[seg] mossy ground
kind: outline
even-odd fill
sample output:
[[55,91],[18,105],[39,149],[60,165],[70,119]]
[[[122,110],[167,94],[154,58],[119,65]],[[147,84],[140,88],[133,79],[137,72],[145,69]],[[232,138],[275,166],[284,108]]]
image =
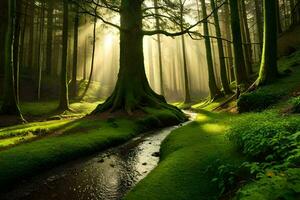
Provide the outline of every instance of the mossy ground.
[[[84,115],[89,113],[95,108],[98,103],[71,103],[72,115],[77,114],[78,116],[70,118],[69,113],[64,113],[65,117],[60,115],[61,119],[49,121],[35,122],[20,125],[12,126],[0,129],[0,191],[3,191],[12,186],[20,180],[37,174],[42,171],[66,162],[70,160],[91,154],[125,142],[142,132],[180,123],[176,117],[172,113],[165,110],[151,109],[147,109],[147,114],[139,114],[139,117],[122,115],[100,116],[89,116],[81,118]],[[56,107],[56,102],[46,102],[38,104],[32,103],[27,103],[22,105],[24,111],[27,115],[43,117],[49,115]]]
[[[260,112],[252,112],[239,115],[219,112],[210,112],[222,103],[224,99],[218,101],[208,105],[204,103],[197,104],[191,107],[199,113],[197,119],[188,125],[173,131],[170,135],[164,142],[161,149],[161,160],[158,166],[126,196],[125,200],[138,200],[143,199],[152,200],[210,200],[220,198],[221,189],[219,181],[211,181],[219,174],[217,165],[213,171],[207,169],[215,165],[217,160],[219,165],[224,166],[234,166],[239,167],[243,162],[251,160],[248,156],[237,147],[236,144],[229,140],[227,136],[233,131],[233,127],[241,129],[245,128],[252,130],[250,125],[261,122],[264,128],[263,121],[273,120],[269,124],[275,123],[284,118],[285,123],[280,124],[280,129],[294,123],[295,119],[298,115],[281,112],[292,105],[291,99],[296,89],[300,87],[299,67],[295,68],[295,60],[299,60],[299,51],[295,54],[280,61],[280,69],[285,69],[293,66],[293,71],[290,75],[283,78],[278,83],[262,88],[270,93],[284,92],[281,97],[272,107],[268,107]],[[278,184],[268,184],[263,178],[260,185],[254,182],[242,189],[246,194],[242,197],[236,196],[237,199],[277,199],[282,196],[278,195],[283,191],[289,194],[291,189],[295,191],[300,191],[299,184],[299,178],[294,185],[289,183],[290,178],[279,178]],[[248,181],[246,176],[242,185],[239,181],[235,183],[235,188],[227,193],[225,199],[232,199],[239,188]],[[277,189],[281,189],[276,194],[267,196]],[[230,102],[231,106],[235,106],[235,102]],[[299,177],[299,169],[296,169],[298,174],[295,178]],[[290,199],[298,199],[290,195]],[[250,197],[249,198],[249,194],[254,194]],[[248,123],[240,123],[244,121]]]

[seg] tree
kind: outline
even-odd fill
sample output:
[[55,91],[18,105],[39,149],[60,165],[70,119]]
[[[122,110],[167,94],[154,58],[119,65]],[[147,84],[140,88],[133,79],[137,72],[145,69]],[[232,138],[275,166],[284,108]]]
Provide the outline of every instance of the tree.
[[[255,12],[256,26],[258,37],[258,41],[260,49],[260,53],[261,51],[262,53],[263,45],[263,32],[262,27],[263,27],[261,6],[258,0],[256,0],[254,1],[255,5]],[[261,57],[261,53],[259,54]]]
[[53,1],[48,1],[47,18],[47,36],[46,57],[46,72],[47,74],[51,74],[52,70],[50,69],[53,67],[52,64],[52,54],[53,36],[53,17],[54,5]]
[[4,60],[5,73],[4,82],[4,88],[3,103],[1,108],[0,113],[4,115],[13,115],[23,121],[24,120],[21,113],[17,102],[15,90],[14,73],[14,63],[13,58],[14,58],[13,54],[14,38],[16,11],[16,1],[14,0],[8,0],[4,3],[6,3],[7,13],[5,17],[5,37]]
[[68,42],[68,19],[69,15],[68,0],[63,0],[63,36],[62,40],[63,44],[62,55],[61,72],[60,77],[61,77],[60,90],[60,100],[58,109],[63,111],[68,110],[69,110],[69,104],[68,91],[67,72],[67,62]]
[[[214,20],[216,31],[217,41],[219,56],[220,65],[221,73],[221,80],[223,88],[225,94],[230,94],[232,93],[229,86],[227,75],[225,60],[225,57],[222,38],[221,31],[220,27],[219,20],[218,12],[214,12]],[[215,0],[211,0],[211,6],[212,10],[214,10],[216,9]]]
[[234,53],[234,65],[236,81],[237,96],[240,96],[239,95],[241,91],[241,85],[246,83],[248,79],[246,71],[245,63],[245,59],[243,51],[241,33],[240,21],[238,5],[238,0],[230,0],[231,18],[232,37],[233,41]]
[[277,62],[277,24],[276,17],[277,1],[273,1],[265,0],[263,1],[264,5],[264,20],[265,18],[264,26],[264,30],[263,51],[261,63],[259,77],[256,83],[257,86],[268,84],[274,81],[278,75]]
[[[205,20],[203,24],[203,29],[205,42],[206,50],[206,55],[208,70],[209,89],[210,91],[210,99],[213,100],[218,97],[219,97],[221,93],[218,88],[216,82],[214,73],[214,69],[213,62],[210,38],[209,37],[208,20]],[[203,18],[207,18],[207,14],[205,0],[201,0],[201,5],[203,14]]]
[[78,59],[77,61],[78,55],[78,41],[79,17],[79,8],[76,4],[75,6],[75,10],[74,27],[74,37],[73,62],[72,78],[71,85],[71,94],[74,98],[76,96],[77,90],[77,65]]
[[[162,96],[164,96],[164,86],[163,75],[162,52],[161,39],[161,35],[159,34],[157,34],[157,39],[158,55],[159,64],[160,76],[160,91]],[[156,8],[155,11],[156,16],[157,14],[156,21],[156,27],[159,31],[160,27],[159,16],[158,4],[157,0],[154,0],[154,7]]]

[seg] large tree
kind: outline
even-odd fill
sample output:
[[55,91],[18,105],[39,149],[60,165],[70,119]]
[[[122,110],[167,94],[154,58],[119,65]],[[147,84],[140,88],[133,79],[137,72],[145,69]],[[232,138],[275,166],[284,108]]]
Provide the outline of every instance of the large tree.
[[[191,28],[196,27],[199,23],[194,24],[189,27],[185,27],[184,30],[180,30],[180,22],[175,14],[180,12],[180,2],[160,1],[158,7],[147,6],[144,1],[138,0],[122,0],[121,2],[115,1],[101,1],[98,6],[102,9],[104,7],[120,15],[120,25],[111,23],[98,13],[97,17],[107,24],[108,24],[120,30],[120,66],[118,78],[114,91],[104,104],[99,105],[93,113],[122,110],[128,112],[126,113],[131,114],[137,110],[141,110],[145,111],[147,107],[151,107],[169,110],[175,114],[179,119],[183,120],[184,116],[182,112],[174,106],[167,104],[164,97],[155,93],[150,87],[145,73],[143,47],[143,36],[148,35],[163,34],[169,36],[178,36],[189,32]],[[143,30],[143,21],[151,18],[155,20],[157,16],[166,21],[171,18],[169,13],[173,13],[173,19],[175,25],[178,25],[178,32],[172,32],[165,30],[156,30],[154,22],[154,30]],[[159,16],[155,13],[155,9],[161,9]],[[92,5],[90,4],[82,9],[86,9]],[[98,2],[93,1],[94,5]],[[93,11],[89,13],[93,15]],[[171,19],[168,23],[172,23]],[[91,1],[84,1],[87,3]]]
[[4,16],[5,20],[4,19],[5,26],[4,24],[5,34],[5,43],[3,51],[4,51],[4,70],[5,74],[4,79],[4,87],[3,102],[2,106],[0,110],[0,113],[4,115],[13,115],[22,120],[23,120],[17,101],[16,96],[15,90],[14,71],[14,62],[13,57],[14,59],[13,53],[15,24],[16,14],[16,1],[14,0],[5,0],[4,5],[5,3],[6,11],[7,12]]
[[265,20],[264,25],[264,29],[263,50],[261,63],[259,77],[256,83],[259,87],[259,85],[264,85],[273,82],[276,78],[278,74],[277,63],[277,32],[276,11],[276,7],[277,1],[264,0],[264,16]]

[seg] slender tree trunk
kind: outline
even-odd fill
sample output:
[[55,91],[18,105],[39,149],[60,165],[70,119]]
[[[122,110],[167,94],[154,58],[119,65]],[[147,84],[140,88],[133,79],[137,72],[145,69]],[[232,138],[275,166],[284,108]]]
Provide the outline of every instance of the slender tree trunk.
[[245,36],[244,44],[245,50],[246,60],[248,68],[247,67],[248,71],[249,74],[253,74],[252,63],[252,51],[251,40],[250,33],[248,25],[247,12],[245,2],[245,0],[242,0],[241,3],[241,11],[242,25],[241,27],[243,28]]
[[[230,94],[232,93],[229,86],[227,75],[225,57],[224,50],[221,32],[219,21],[219,19],[218,12],[214,12],[214,20],[216,31],[217,41],[219,56],[220,66],[220,70],[221,80],[223,88],[225,94]],[[211,0],[211,9],[214,10],[216,9],[215,0]]]
[[29,40],[28,57],[28,65],[29,69],[33,71],[34,67],[34,53],[33,55],[34,49],[34,31],[35,33],[34,27],[35,11],[35,5],[34,0],[30,0],[30,4],[31,12],[30,19],[29,36]]
[[[164,95],[164,88],[163,73],[162,58],[162,54],[161,37],[159,33],[157,36],[158,58],[159,63],[160,77],[160,89],[161,95],[165,96]],[[156,19],[156,29],[158,30],[160,29],[160,25],[159,18],[157,15]],[[158,4],[157,0],[154,0],[154,6],[157,8],[158,6]],[[158,15],[159,14],[158,10],[159,9],[155,9],[155,14]]]
[[46,61],[46,74],[51,75],[52,70],[50,69],[53,67],[52,60],[53,51],[52,47],[53,43],[53,16],[54,6],[52,1],[48,1],[47,19],[47,38]]
[[41,59],[43,55],[43,49],[42,44],[44,32],[44,25],[45,13],[44,11],[45,3],[46,2],[42,1],[41,6],[40,27],[39,33],[38,48],[37,56],[38,74],[38,85],[37,96],[39,101],[41,98],[41,93],[42,75],[42,70],[43,64],[42,59]]
[[14,79],[15,83],[14,84],[15,88],[16,98],[17,103],[19,103],[19,76],[20,72],[19,63],[20,43],[20,39],[21,25],[20,26],[21,17],[22,5],[23,4],[19,3],[17,4],[16,5],[16,12],[15,23],[14,36],[13,51],[13,55],[14,73]]
[[240,20],[238,6],[238,0],[230,0],[231,16],[231,24],[233,41],[234,53],[235,57],[234,58],[234,65],[237,89],[237,95],[238,97],[241,91],[241,85],[247,82],[248,81],[247,72],[246,74],[245,60],[242,46],[241,29],[240,24]]
[[19,62],[19,66],[22,67],[20,66],[24,67],[26,65],[24,61],[25,44],[25,35],[27,28],[27,22],[28,16],[27,18],[28,12],[28,4],[26,1],[25,5],[26,3],[24,10],[25,14],[23,18],[23,25],[21,31],[20,41],[20,45]]
[[278,76],[277,61],[277,36],[276,32],[277,28],[276,16],[276,3],[277,1],[264,0],[264,13],[265,23],[264,28],[265,26],[264,33],[264,42],[262,59],[260,69],[259,77],[257,81],[257,86],[268,84],[276,80],[277,74]]
[[295,25],[297,20],[296,19],[295,8],[295,4],[294,0],[289,0],[290,10],[291,22],[291,26],[294,26]]
[[5,30],[5,40],[4,59],[5,69],[4,86],[3,103],[1,108],[0,113],[4,115],[14,115],[18,118],[22,120],[23,120],[17,101],[16,96],[15,90],[14,71],[14,64],[13,57],[14,59],[13,53],[15,24],[16,14],[16,1],[14,0],[7,0],[7,16],[5,16],[5,20],[4,20],[6,25]]
[[261,58],[261,54],[263,47],[263,30],[262,13],[261,5],[259,1],[260,0],[256,0],[254,1],[255,5],[255,12],[256,26],[258,37],[258,41],[260,49],[259,57],[260,56]]
[[76,7],[76,11],[74,23],[74,39],[73,56],[73,62],[72,79],[71,83],[72,91],[72,96],[75,97],[77,93],[77,65],[78,59],[77,61],[78,55],[78,37],[79,19],[79,9],[77,5]]
[[[230,76],[230,80],[232,83],[235,79],[233,61],[233,56],[232,43],[227,42],[226,49],[227,47],[228,65],[228,69]],[[226,38],[227,40],[231,41],[232,39],[230,27],[230,21],[229,6],[230,5],[226,4],[224,6],[224,23]]]
[[[97,19],[98,18],[94,17],[94,21],[93,25],[94,23],[93,30],[93,34],[92,51],[92,55],[90,71],[88,82],[86,87],[82,95],[82,99],[85,96],[89,88],[92,81],[94,69],[95,52],[96,48],[96,33],[97,23]],[[97,10],[97,6],[95,9],[95,14]]]
[[61,71],[60,76],[61,76],[60,95],[59,110],[69,110],[69,106],[68,89],[67,69],[67,65],[68,41],[68,16],[69,11],[68,4],[68,0],[64,0],[63,3],[63,36],[62,41],[63,45],[62,54],[62,58]]
[[[209,87],[210,93],[210,99],[213,100],[218,97],[221,93],[218,88],[216,83],[214,70],[211,45],[209,35],[208,23],[206,19],[203,23],[203,27],[204,35],[206,50],[206,55],[208,70]],[[203,19],[205,19],[207,18],[207,14],[205,0],[201,0],[201,4],[203,15]]]
[[[186,45],[184,35],[182,35],[181,38],[182,51],[183,57],[183,61],[184,77],[185,95],[185,103],[190,103],[191,101],[190,89],[189,84],[189,80],[188,69],[186,55]],[[181,8],[180,16],[181,22],[181,32],[183,29],[183,5],[181,0],[180,0]]]
[[281,23],[280,13],[279,0],[275,0],[276,6],[276,8],[274,12],[277,14],[274,16],[276,18],[277,24],[277,32],[279,36],[282,32],[282,28]]
[[[84,42],[84,59],[83,74],[83,80],[86,80],[87,63],[87,38],[85,35]],[[87,23],[86,14],[85,17],[85,26]]]
[[[150,87],[146,76],[144,64],[143,45],[142,20],[142,1],[138,0],[121,0],[121,15],[120,46],[120,66],[118,78],[115,89],[110,97],[106,101],[104,104],[99,105],[93,113],[94,114],[101,112],[122,110],[128,112],[126,113],[131,114],[136,110],[140,110],[147,112],[147,107],[166,109],[173,113],[177,120],[175,121],[184,121],[186,118],[179,109],[171,105],[167,104],[164,97],[155,93]],[[121,29],[126,29],[125,31]]]

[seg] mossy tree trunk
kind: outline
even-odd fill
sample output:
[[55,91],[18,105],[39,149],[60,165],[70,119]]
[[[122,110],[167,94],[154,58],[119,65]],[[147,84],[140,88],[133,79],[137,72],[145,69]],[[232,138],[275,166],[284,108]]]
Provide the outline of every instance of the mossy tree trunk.
[[[212,100],[218,97],[221,93],[217,86],[215,78],[213,61],[211,44],[210,40],[209,35],[208,21],[206,19],[203,23],[203,28],[205,43],[206,51],[206,55],[208,70],[209,87],[210,95],[210,99]],[[207,18],[207,14],[205,0],[201,0],[201,4],[203,16],[203,19]]]
[[6,0],[6,5],[7,11],[4,22],[5,22],[5,32],[4,65],[5,69],[4,86],[3,103],[1,108],[0,113],[4,115],[14,115],[18,118],[23,119],[17,102],[15,90],[14,71],[13,51],[14,41],[15,22],[16,16],[16,1],[14,0]]
[[63,3],[63,36],[62,41],[63,45],[62,52],[61,74],[60,75],[61,79],[60,88],[60,97],[59,108],[57,109],[64,111],[69,109],[68,87],[67,76],[67,62],[68,42],[68,15],[69,11],[68,4],[68,0],[64,0]]
[[259,77],[256,83],[258,86],[268,84],[274,81],[278,75],[277,62],[277,35],[276,8],[277,10],[276,1],[264,0],[264,16],[265,20],[264,25],[264,32],[263,51],[260,69]]
[[[232,93],[230,89],[228,80],[227,76],[227,72],[226,67],[224,50],[223,45],[221,31],[220,27],[219,20],[218,12],[214,12],[214,20],[216,31],[217,41],[219,56],[221,76],[221,80],[223,88],[225,94],[230,94]],[[214,10],[216,9],[215,0],[211,0],[211,9]]]
[[234,65],[237,89],[237,90],[238,97],[241,89],[241,85],[247,83],[248,79],[245,64],[245,59],[243,51],[242,42],[241,32],[240,21],[238,5],[238,0],[230,0],[231,18],[231,23],[232,33],[234,52]]
[[176,116],[182,120],[186,118],[181,111],[175,107],[167,104],[163,96],[156,94],[150,87],[145,73],[143,49],[142,15],[142,1],[138,0],[122,0],[121,5],[121,17],[120,24],[121,22],[120,39],[120,67],[116,86],[111,96],[107,99],[105,103],[98,106],[93,112],[93,114],[109,111],[110,112],[123,110],[130,115],[137,110],[145,110],[145,107],[148,107],[171,110]]

